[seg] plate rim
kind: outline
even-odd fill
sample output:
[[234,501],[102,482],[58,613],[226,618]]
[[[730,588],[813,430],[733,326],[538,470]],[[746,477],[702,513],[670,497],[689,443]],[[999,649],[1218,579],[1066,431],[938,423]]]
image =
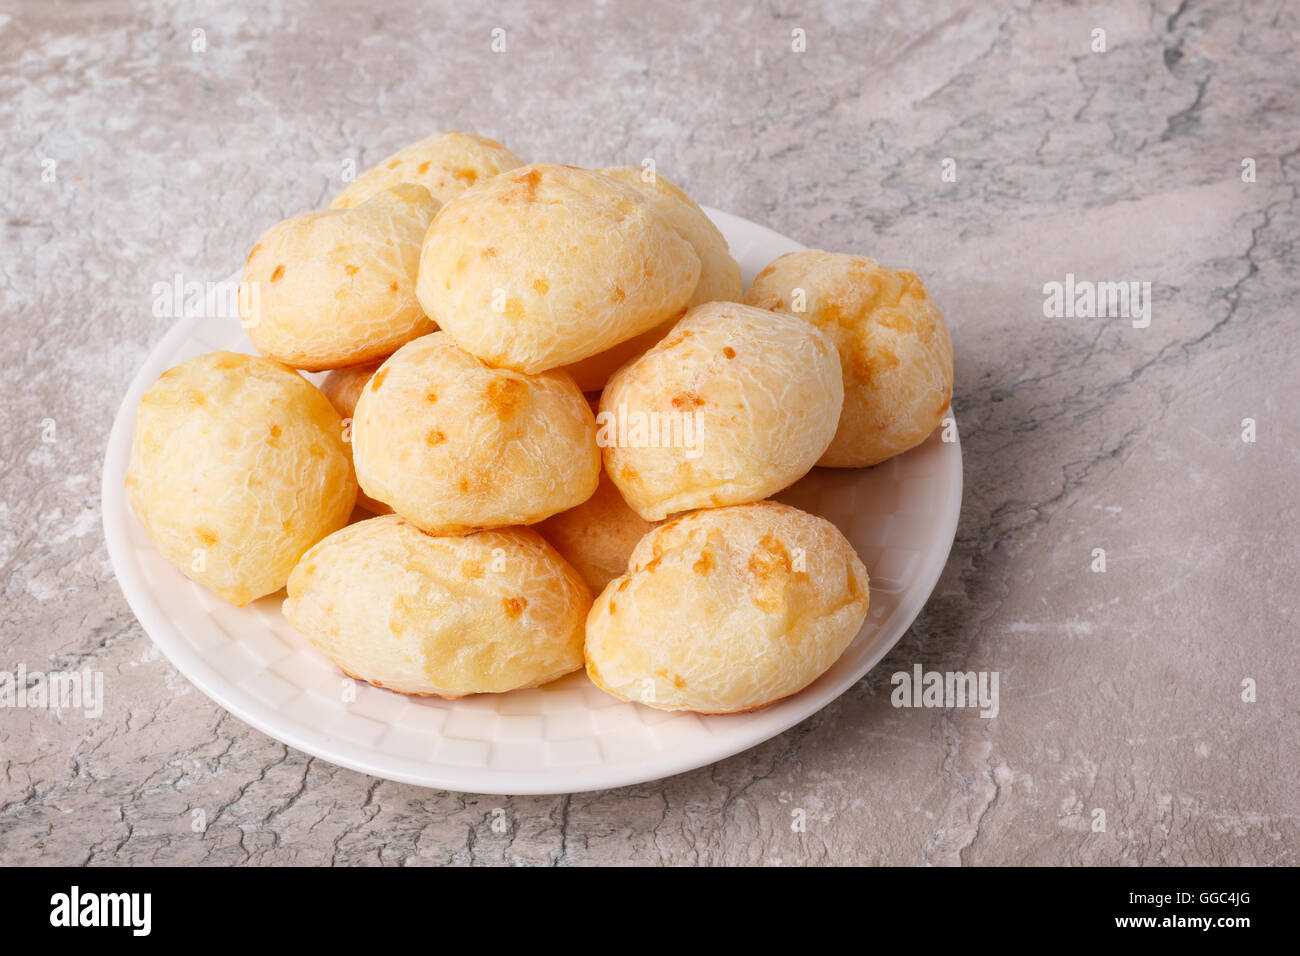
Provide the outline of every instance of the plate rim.
[[[250,695],[214,670],[178,633],[133,564],[125,521],[136,520],[126,499],[124,482],[138,404],[145,390],[165,371],[169,353],[207,318],[183,318],[176,320],[150,351],[132,379],[114,417],[107,444],[101,480],[102,523],[110,562],[120,591],[150,640],[185,678],[227,713],[280,743],[327,762],[377,778],[438,790],[473,794],[511,796],[573,794],[638,785],[700,769],[757,746],[781,734],[822,710],[869,674],[908,631],[930,599],[951,556],[964,497],[964,461],[954,411],[948,413],[953,420],[956,486],[940,519],[940,536],[946,540],[942,561],[936,560],[906,593],[896,612],[895,633],[860,665],[839,678],[834,685],[810,694],[826,675],[781,703],[783,717],[749,735],[740,735],[714,747],[693,747],[686,759],[670,747],[660,757],[637,764],[635,774],[622,765],[599,764],[559,770],[514,770],[484,767],[464,767],[385,755],[382,764],[366,756],[372,749],[284,719],[274,707]],[[729,221],[742,229],[760,232],[789,246],[807,247],[763,225],[721,210],[701,207],[720,228]],[[547,779],[564,778],[565,786],[559,789]]]

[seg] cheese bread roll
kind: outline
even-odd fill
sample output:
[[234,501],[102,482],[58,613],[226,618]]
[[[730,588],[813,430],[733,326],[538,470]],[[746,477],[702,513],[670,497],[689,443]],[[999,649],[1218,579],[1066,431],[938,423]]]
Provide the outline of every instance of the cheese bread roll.
[[338,415],[322,393],[291,369],[264,358],[226,352],[214,352],[189,360],[165,372],[144,394],[138,409],[126,485],[132,508],[159,550],[186,576],[206,586],[223,599],[240,606],[282,588],[297,561],[308,548],[346,523],[356,500],[357,488]]
[[358,522],[327,538],[306,554],[289,579],[284,616],[351,677],[397,692],[453,698],[474,693],[496,693],[541,685],[582,667],[583,620],[591,604],[591,593],[581,578],[537,533],[520,527],[456,537],[433,537],[394,514]]
[[662,342],[615,374],[601,396],[597,436],[607,471],[629,505],[646,520],[660,520],[678,511],[760,501],[798,480],[812,468],[833,437],[843,401],[843,387],[834,343],[823,333],[802,319],[731,303],[714,302],[694,307]]
[[598,173],[566,166],[539,164],[515,169],[475,187],[448,203],[431,224],[423,244],[417,293],[426,313],[466,351],[493,365],[532,374],[574,363],[658,326],[684,311],[700,277],[700,258],[643,194]]
[[421,242],[439,204],[422,186],[407,184],[383,191],[355,208],[309,212],[278,223],[261,236],[248,257],[241,281],[255,287],[254,294],[240,297],[241,316],[256,347],[266,356],[296,368],[317,371],[359,364],[389,355],[404,343],[436,329],[416,300],[415,289]]
[[835,467],[861,467],[876,464],[922,443],[940,423],[951,402],[954,374],[951,342],[944,318],[918,277],[911,271],[890,269],[867,257],[810,250],[781,256],[757,275],[744,300],[754,306],[799,315],[833,337],[840,355],[845,397],[837,435],[817,464]]
[[591,408],[570,377],[558,372],[530,375],[491,367],[458,347],[448,334],[439,332],[409,343],[389,358],[369,380],[356,406],[352,431],[352,448],[359,481],[365,492],[429,533],[444,535],[536,522],[586,501],[596,490],[601,462]]
[[837,660],[861,629],[869,604],[868,575],[846,538],[828,521],[783,504],[764,502],[699,511],[671,521],[648,534],[635,548],[625,574],[611,581],[596,599],[587,621],[585,650],[587,675],[601,688],[619,698],[662,709],[714,714],[750,711],[796,693],[821,675]]

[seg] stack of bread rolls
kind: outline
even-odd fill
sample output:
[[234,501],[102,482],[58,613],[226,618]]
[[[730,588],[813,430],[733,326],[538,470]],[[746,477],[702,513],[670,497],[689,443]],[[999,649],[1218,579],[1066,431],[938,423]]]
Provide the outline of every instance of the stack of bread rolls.
[[[754,710],[798,692],[827,670],[861,631],[869,603],[868,574],[846,538],[827,520],[768,499],[815,468],[873,466],[926,440],[948,409],[954,374],[945,321],[917,277],[860,256],[811,251],[784,255],[759,273],[747,292],[722,234],[684,191],[649,170],[525,164],[505,147],[481,137],[445,132],[414,143],[357,177],[329,205],[271,226],[251,249],[242,278],[258,288],[243,318],[260,356],[213,352],[170,369],[147,391],[139,408],[127,482],[133,509],[159,548],[182,572],[238,606],[287,588],[283,614],[348,675],[395,692],[451,698],[539,686],[583,667],[596,685],[616,697],[663,709],[718,714]],[[327,372],[318,388],[296,371]]]

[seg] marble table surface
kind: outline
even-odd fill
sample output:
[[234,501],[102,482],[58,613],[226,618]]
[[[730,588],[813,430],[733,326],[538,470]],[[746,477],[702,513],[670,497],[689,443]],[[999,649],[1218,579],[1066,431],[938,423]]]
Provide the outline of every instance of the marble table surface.
[[[0,408],[1,669],[93,670],[105,676],[103,715],[0,707],[0,857],[7,863],[128,864],[1280,864],[1300,862],[1297,431],[1288,409],[1299,407],[1300,7],[1284,0],[1243,4],[1203,0],[1071,4],[948,0],[920,3],[384,3],[12,3],[0,15],[0,281],[6,397]],[[954,550],[929,605],[884,663],[830,707],[774,740],[705,769],[624,790],[509,799],[430,791],[366,777],[288,749],[223,712],[164,661],[127,607],[110,568],[101,530],[99,484],[106,433],[129,380],[169,324],[150,311],[154,283],[227,277],[270,222],[328,202],[348,158],[362,166],[441,128],[490,134],[526,157],[587,166],[654,162],[702,202],[759,221],[814,247],[863,253],[921,274],[947,315],[954,341],[967,492]],[[892,707],[889,674],[919,665],[934,671],[997,671],[1001,712]],[[1044,285],[1066,278],[1151,284],[1150,325],[1119,317],[1044,317]]]

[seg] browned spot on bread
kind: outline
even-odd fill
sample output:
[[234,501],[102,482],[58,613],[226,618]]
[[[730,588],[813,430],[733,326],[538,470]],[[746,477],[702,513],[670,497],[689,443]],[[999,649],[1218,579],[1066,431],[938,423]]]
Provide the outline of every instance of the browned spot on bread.
[[464,561],[461,566],[461,576],[467,579],[479,579],[484,577],[485,573],[483,566],[480,562],[472,561]]
[[734,359],[736,355],[735,350],[728,346],[723,348],[723,352],[724,356],[728,359]]
[[475,183],[478,177],[477,171],[471,168],[459,168],[453,171],[453,176],[458,179],[466,182],[471,185]]
[[711,552],[707,550],[703,550],[693,565],[693,571],[698,574],[704,574],[713,569],[715,563]]
[[[222,355],[214,364],[215,369],[224,370],[239,367],[246,363],[244,357],[233,355]],[[170,374],[172,370],[168,370],[164,375]]]
[[506,615],[511,618],[519,617],[522,612],[527,605],[527,600],[522,597],[512,597],[503,599]]
[[705,403],[701,397],[694,393],[688,392],[678,394],[672,400],[673,407],[679,410],[687,410],[704,405]]
[[482,249],[481,256],[488,259],[495,258],[497,253],[495,247],[487,246]]
[[261,248],[260,244],[255,244],[249,254],[247,258],[246,263],[252,259],[257,253]]
[[195,389],[191,389],[186,394],[186,398],[189,404],[193,406],[202,406],[206,404],[206,397],[202,391]]
[[524,402],[529,387],[522,381],[512,377],[501,377],[492,380],[487,387],[486,398],[489,405],[503,421],[511,418]]
[[612,297],[615,302],[620,302],[625,301],[626,295],[623,289],[617,286],[615,286],[612,292]]
[[550,286],[546,279],[540,277],[534,280],[533,285],[534,290],[540,295],[544,295],[548,293]]
[[762,538],[750,558],[748,569],[753,579],[753,600],[756,605],[766,611],[774,611],[781,606],[785,587],[790,577],[792,568],[789,553],[782,541],[770,533]]
[[417,168],[417,174],[422,175],[427,172],[431,164],[428,160],[420,164]]
[[444,433],[437,429],[431,429],[426,436],[426,444],[433,446],[443,443],[446,439]]
[[770,264],[758,273],[755,277],[755,282],[756,282],[769,276],[775,272],[776,264],[775,262]]
[[205,544],[209,546],[216,544],[219,539],[218,533],[209,527],[205,526],[199,526],[195,528],[195,535]]
[[270,282],[275,282],[282,278],[286,269],[283,264],[276,266],[270,277]]
[[380,368],[372,378],[369,383],[369,389],[373,392],[378,390],[381,386],[386,377],[388,369],[384,368]]
[[426,390],[424,396],[424,400],[429,403],[436,403],[438,399],[438,393],[433,389],[431,388]]
[[389,163],[387,168],[391,169],[395,168],[399,165],[400,161],[398,160],[394,160]]
[[535,169],[531,169],[521,177],[517,177],[514,181],[524,186],[526,191],[526,198],[530,201],[535,200],[537,186],[541,183],[542,177],[539,171]]
[[389,287],[390,291],[394,292],[398,291],[399,287],[397,282],[392,282]]
[[277,441],[281,435],[282,432],[280,426],[275,424],[271,424],[268,429],[269,438],[268,441],[272,446],[278,445]]
[[916,323],[906,308],[885,308],[877,311],[873,317],[879,324],[897,331],[907,333],[912,333],[916,331]]
[[462,493],[468,493],[471,489],[471,481],[465,477],[461,477],[458,482],[458,490]]
[[359,270],[359,267],[349,264],[345,264],[345,271],[347,275],[352,276],[356,274]]
[[674,673],[670,675],[666,670],[660,670],[655,673],[659,676],[670,682],[675,688],[679,689],[686,686],[686,681],[678,674]]

